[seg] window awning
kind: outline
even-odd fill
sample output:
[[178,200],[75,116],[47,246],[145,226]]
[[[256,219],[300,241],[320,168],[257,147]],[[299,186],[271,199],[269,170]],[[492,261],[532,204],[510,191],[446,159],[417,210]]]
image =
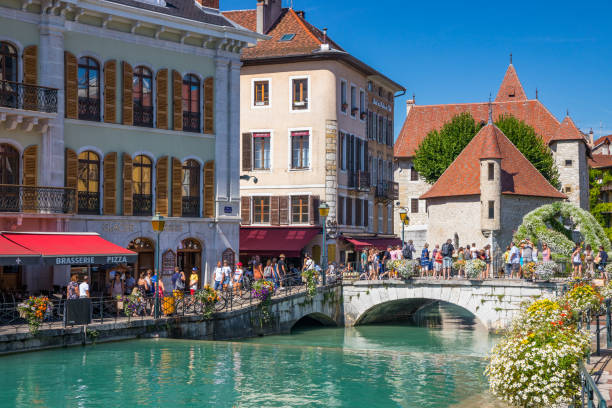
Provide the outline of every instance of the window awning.
[[0,265],[11,265],[32,264],[40,263],[40,254],[15,243],[0,235]]
[[240,227],[240,253],[248,255],[273,256],[284,254],[288,257],[300,257],[303,249],[313,238],[321,232],[321,227],[304,227],[300,228],[282,227]]
[[137,259],[137,253],[126,249],[105,240],[96,233],[35,233],[3,232],[2,237],[12,243],[27,249],[38,255],[45,264],[56,265],[76,265],[134,263]]
[[345,237],[344,239],[350,243],[354,245],[356,251],[360,251],[366,248],[372,247],[381,250],[386,250],[389,246],[394,247],[402,244],[401,239],[397,238],[389,238],[369,237],[365,237],[351,238]]

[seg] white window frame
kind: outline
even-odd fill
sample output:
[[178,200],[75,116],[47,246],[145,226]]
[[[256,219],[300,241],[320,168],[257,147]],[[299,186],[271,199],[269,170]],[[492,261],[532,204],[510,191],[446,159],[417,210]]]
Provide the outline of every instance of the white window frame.
[[[251,78],[251,96],[250,103],[251,109],[267,109],[272,107],[272,78]],[[260,82],[263,81],[268,81],[268,105],[255,105],[255,99],[254,101],[255,91],[255,82]]]
[[[301,127],[299,128],[289,128],[287,133],[288,141],[288,156],[287,167],[289,171],[312,171],[313,165],[312,166],[313,150],[313,134],[312,127]],[[309,131],[309,137],[308,168],[302,168],[296,169],[292,168],[292,143],[291,136],[292,132],[296,132],[299,131]]]
[[291,192],[288,194],[289,200],[288,210],[289,214],[289,225],[309,225],[310,223],[310,207],[308,209],[308,219],[309,220],[304,223],[294,223],[292,217],[292,198],[295,196],[308,196],[308,206],[310,206],[310,202],[311,202],[310,197],[312,194],[312,192]]
[[[274,129],[252,129],[248,131],[251,133],[251,152],[252,156],[251,158],[253,166],[251,172],[262,173],[268,173],[274,169],[274,158],[273,154],[274,150]],[[270,133],[270,169],[255,169],[254,166],[254,153],[255,155],[254,146],[254,140],[253,133]]]
[[[289,76],[289,113],[309,113],[312,108],[312,94],[311,79],[310,75],[302,75],[298,76]],[[308,96],[307,101],[308,105],[307,109],[303,109],[301,110],[297,109],[293,109],[293,81],[299,79],[306,79],[307,81]]]
[[256,197],[270,197],[270,208],[269,221],[268,223],[264,223],[252,222],[251,226],[252,225],[257,226],[268,226],[272,225],[271,220],[272,222],[271,215],[271,197],[275,195],[271,193],[255,193],[251,195],[250,196],[250,204],[251,210],[250,208],[251,221],[255,220],[254,213],[254,203],[253,198]]

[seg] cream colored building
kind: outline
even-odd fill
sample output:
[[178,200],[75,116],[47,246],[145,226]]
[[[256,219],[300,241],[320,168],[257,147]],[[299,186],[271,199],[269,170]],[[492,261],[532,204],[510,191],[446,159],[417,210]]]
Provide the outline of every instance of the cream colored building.
[[[228,12],[223,14],[245,28],[256,30],[271,37],[244,51],[241,84],[241,167],[243,176],[255,177],[241,181],[241,255],[247,259],[254,255],[269,257],[284,253],[295,262],[307,251],[319,262],[322,246],[318,208],[322,201],[330,206],[329,221],[337,222],[337,230],[346,238],[376,240],[387,239],[393,235],[392,212],[393,176],[392,172],[393,96],[403,88],[346,52],[319,30],[307,23],[303,12],[282,8],[278,0],[257,1],[257,9]],[[345,239],[332,239],[328,244],[329,261],[353,261],[355,246]],[[374,112],[384,125],[379,140],[367,125]],[[289,243],[291,234],[302,237],[300,242]],[[374,92],[380,93],[375,106],[370,103]],[[378,112],[384,100],[386,116]],[[283,246],[270,247],[270,242],[282,242]]]

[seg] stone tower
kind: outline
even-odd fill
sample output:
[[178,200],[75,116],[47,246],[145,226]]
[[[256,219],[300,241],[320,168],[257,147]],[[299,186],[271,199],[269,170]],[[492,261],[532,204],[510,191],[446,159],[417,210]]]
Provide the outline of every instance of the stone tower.
[[498,232],[501,228],[501,193],[502,189],[501,180],[501,164],[502,156],[497,138],[497,133],[503,133],[494,125],[490,119],[488,125],[481,131],[485,132],[482,139],[481,153],[479,158],[480,168],[480,184],[481,224],[481,229],[486,235],[486,232]]

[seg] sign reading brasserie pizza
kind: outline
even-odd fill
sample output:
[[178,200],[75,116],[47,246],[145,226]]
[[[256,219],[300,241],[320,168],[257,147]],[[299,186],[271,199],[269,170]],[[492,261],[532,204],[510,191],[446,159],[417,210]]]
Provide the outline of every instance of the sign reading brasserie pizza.
[[71,256],[63,257],[45,257],[45,263],[56,265],[78,265],[101,264],[119,264],[135,262],[137,256],[125,255],[114,256],[108,255],[110,256],[79,256],[69,257]]

